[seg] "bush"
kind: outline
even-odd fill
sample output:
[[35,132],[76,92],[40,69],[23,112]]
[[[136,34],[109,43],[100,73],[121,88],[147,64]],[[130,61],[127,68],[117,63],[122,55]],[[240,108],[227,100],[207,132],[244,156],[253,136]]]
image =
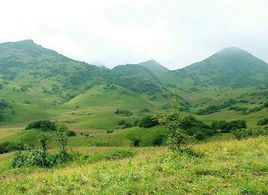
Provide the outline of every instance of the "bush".
[[154,146],[160,146],[164,144],[165,136],[161,134],[159,135],[158,135],[154,138],[153,143]]
[[144,116],[140,122],[140,125],[138,126],[145,128],[153,127],[154,126],[158,125],[158,121],[154,118],[150,116],[145,116],[145,118]]
[[183,152],[187,147],[188,149],[187,144],[189,140],[189,137],[186,135],[177,130],[178,131],[173,131],[169,138],[167,142],[169,149],[174,150],[172,151]]
[[21,143],[8,142],[4,142],[0,144],[0,154],[11,152],[11,151],[22,150],[27,147],[26,145]]
[[235,120],[233,121],[228,122],[224,121],[213,121],[211,125],[212,129],[216,130],[220,130],[221,132],[226,133],[231,131],[234,130],[247,128],[246,121],[244,120]]
[[104,155],[104,159],[109,160],[115,160],[122,159],[130,157],[133,157],[134,155],[134,153],[132,151],[124,149],[117,149],[117,150],[111,153],[108,153]]
[[72,136],[76,136],[76,132],[72,131],[73,130],[69,130],[67,131],[66,132],[66,136],[71,137]]
[[132,116],[133,114],[133,112],[126,110],[116,109],[115,114],[122,114],[128,116]]
[[194,137],[198,140],[204,140],[206,137],[205,133],[201,131],[197,132],[199,133],[196,133]]
[[268,135],[268,131],[265,129],[260,128],[257,128],[253,129],[243,129],[236,131],[233,132],[233,133],[237,139],[244,139],[250,137],[255,137],[264,135]]
[[36,149],[17,152],[16,151],[15,155],[12,160],[12,167],[15,168],[23,167],[40,166],[44,167],[46,166],[50,166],[53,162],[50,161],[49,158],[44,158],[45,154],[43,150],[36,148]]
[[122,121],[119,121],[118,125],[120,125],[122,129],[129,128],[133,126],[131,123],[124,120],[120,120]]
[[26,126],[25,130],[34,129],[41,129],[43,131],[50,131],[48,130],[55,131],[56,129],[56,123],[54,122],[52,122],[48,120],[38,120],[40,121],[36,121],[31,123],[27,126]]
[[71,156],[69,155],[64,155],[64,156],[59,153],[60,154],[51,155],[53,154],[45,153],[42,149],[38,148],[33,149],[17,152],[15,154],[13,158],[11,163],[13,168],[28,167],[36,166],[43,167],[51,167],[57,165],[59,165],[66,162],[66,161],[71,159]]
[[2,110],[8,107],[8,104],[7,103],[3,98],[0,102],[0,110]]
[[107,134],[112,133],[115,131],[112,129],[107,129],[106,132]]
[[258,126],[264,126],[268,124],[268,118],[264,118],[264,119],[259,120],[257,123]]
[[200,109],[197,113],[197,114],[202,115],[206,115],[218,112],[221,110],[220,106],[216,105],[213,105],[209,106],[203,109]]
[[141,139],[137,137],[135,137],[131,139],[132,143],[134,147],[139,147],[141,143]]

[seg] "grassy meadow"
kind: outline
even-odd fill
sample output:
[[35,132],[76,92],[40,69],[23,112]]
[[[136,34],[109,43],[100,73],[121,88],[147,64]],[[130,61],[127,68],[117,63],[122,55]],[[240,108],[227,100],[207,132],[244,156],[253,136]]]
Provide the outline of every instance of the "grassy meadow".
[[[267,137],[259,137],[240,141],[236,140],[224,141],[213,141],[205,143],[196,144],[191,147],[192,153],[185,153],[179,154],[170,152],[167,148],[163,147],[127,148],[101,147],[75,147],[71,149],[74,152],[78,151],[87,157],[83,159],[78,159],[63,166],[51,168],[19,168],[15,169],[11,168],[9,162],[12,154],[1,155],[0,176],[0,193],[5,194],[64,194],[68,193],[73,194],[137,194],[141,193],[148,194],[255,194],[266,194],[268,182],[268,152]],[[124,150],[124,155],[120,156],[116,155],[119,150]]]

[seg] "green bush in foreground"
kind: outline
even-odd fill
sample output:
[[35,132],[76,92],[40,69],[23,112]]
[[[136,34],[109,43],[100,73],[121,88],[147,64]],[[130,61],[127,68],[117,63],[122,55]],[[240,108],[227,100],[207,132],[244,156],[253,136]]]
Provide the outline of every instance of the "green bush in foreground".
[[56,139],[59,143],[59,153],[55,155],[53,155],[47,152],[47,141],[49,140],[49,136],[43,132],[40,136],[39,141],[41,146],[33,149],[29,148],[26,150],[18,152],[16,152],[12,160],[12,167],[16,168],[21,167],[29,167],[33,166],[48,167],[54,166],[56,164],[61,164],[71,159],[71,157],[67,152],[67,136],[68,128],[65,126],[61,124],[57,124],[55,133]]

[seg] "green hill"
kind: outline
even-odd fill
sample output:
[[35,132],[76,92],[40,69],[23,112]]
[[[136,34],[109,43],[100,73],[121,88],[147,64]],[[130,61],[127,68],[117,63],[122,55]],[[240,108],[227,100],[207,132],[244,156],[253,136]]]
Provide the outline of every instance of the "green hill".
[[237,88],[250,87],[262,86],[268,82],[268,64],[252,55],[246,51],[233,47],[229,47],[231,48],[226,48],[220,51],[208,58],[200,62],[195,63],[180,70],[177,70],[178,73],[184,74],[188,77],[198,79],[198,81],[206,86],[220,86]]
[[164,73],[169,72],[169,69],[168,69],[156,61],[154,60],[151,60],[147,61],[137,64],[138,65],[146,68],[152,72],[153,73],[157,75]]

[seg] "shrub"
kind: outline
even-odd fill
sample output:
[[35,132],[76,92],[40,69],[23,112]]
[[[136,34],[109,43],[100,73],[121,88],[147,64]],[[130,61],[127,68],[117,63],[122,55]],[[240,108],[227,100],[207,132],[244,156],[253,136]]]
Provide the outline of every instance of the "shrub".
[[113,133],[115,131],[112,129],[108,129],[107,128],[106,133],[110,134],[108,133]]
[[145,128],[153,127],[154,126],[158,125],[158,121],[154,118],[151,116],[145,116],[145,118],[144,116],[140,122],[140,125],[138,126]]
[[187,148],[187,144],[189,139],[188,140],[188,136],[184,134],[177,130],[175,131],[173,131],[169,138],[167,142],[169,149],[174,150],[172,151],[182,152]]
[[35,129],[40,129],[44,131],[50,131],[48,130],[55,131],[56,129],[56,123],[54,122],[52,122],[48,120],[38,120],[40,121],[36,121],[31,123],[27,126],[26,126],[25,130],[32,129],[37,128]]
[[264,119],[259,120],[257,123],[258,126],[264,126],[268,124],[268,118],[264,118]]
[[122,129],[129,128],[133,126],[131,123],[124,120],[120,120],[122,121],[119,121],[118,125],[120,125]]
[[6,108],[7,106],[8,108],[8,104],[7,103],[3,98],[0,102],[0,110],[2,110]]
[[64,163],[68,160],[71,160],[71,156],[69,155],[61,155],[61,153],[53,155],[49,153],[44,153],[44,151],[43,150],[39,148],[35,148],[35,149],[26,150],[18,152],[16,152],[12,160],[11,164],[13,168],[28,167],[36,166],[43,167],[51,167],[57,165],[63,164]]
[[76,132],[72,131],[73,130],[69,130],[67,131],[66,132],[66,136],[71,137],[72,136],[76,136]]
[[201,131],[197,132],[199,133],[196,133],[194,137],[198,140],[204,140],[206,137],[205,133]]
[[159,135],[158,135],[154,138],[153,143],[154,146],[160,146],[164,144],[165,136],[161,134]]
[[40,166],[44,167],[46,166],[50,166],[52,162],[48,161],[48,158],[44,158],[44,151],[41,149],[37,148],[35,149],[23,151],[17,152],[16,151],[15,155],[12,160],[12,167],[16,168],[23,167]]
[[9,152],[18,150],[22,150],[27,147],[25,144],[12,142],[4,142],[0,144],[0,154],[6,153]]
[[237,139],[244,139],[250,137],[255,137],[263,135],[268,135],[268,131],[265,129],[259,128],[256,128],[252,129],[243,129],[236,131],[233,132],[233,133]]
[[197,113],[197,114],[202,115],[206,115],[211,114],[217,112],[219,112],[221,110],[220,106],[216,105],[211,105],[203,109],[200,109]]
[[211,125],[212,129],[216,130],[220,130],[221,132],[226,133],[231,131],[234,130],[247,128],[246,121],[244,120],[235,120],[233,121],[228,122],[224,121],[213,121]]
[[137,137],[133,137],[131,140],[134,147],[139,147],[141,143],[141,139]]
[[133,112],[127,110],[117,109],[116,108],[115,114],[122,114],[128,116],[132,116],[133,114]]
[[133,157],[134,155],[134,153],[132,151],[124,149],[117,149],[117,150],[110,153],[108,153],[104,155],[104,159],[108,160],[112,160],[123,159],[129,157]]

